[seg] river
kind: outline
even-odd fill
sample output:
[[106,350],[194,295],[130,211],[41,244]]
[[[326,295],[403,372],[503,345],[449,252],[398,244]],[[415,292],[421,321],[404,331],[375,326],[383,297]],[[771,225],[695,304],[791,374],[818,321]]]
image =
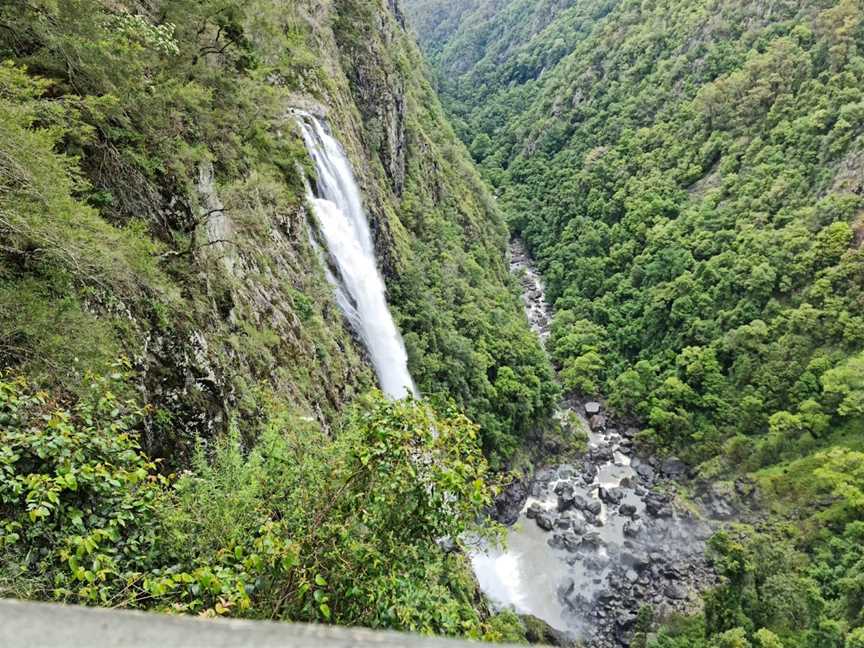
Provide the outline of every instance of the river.
[[[641,457],[634,451],[637,429],[619,423],[600,401],[569,398],[562,401],[558,414],[578,421],[588,434],[588,449],[580,463],[544,466],[526,481],[515,484],[505,498],[508,507],[517,507],[502,517],[509,524],[505,547],[487,547],[472,554],[472,564],[481,588],[494,605],[537,617],[556,629],[595,648],[617,648],[629,645],[640,608],[649,604],[660,618],[674,611],[685,612],[696,606],[700,592],[715,581],[704,555],[706,542],[718,524],[679,505],[674,480],[684,478],[687,466],[673,457],[662,462],[652,457]],[[526,314],[533,329],[545,344],[553,314],[545,296],[544,284],[520,240],[513,240],[510,251],[512,271],[520,277]]]

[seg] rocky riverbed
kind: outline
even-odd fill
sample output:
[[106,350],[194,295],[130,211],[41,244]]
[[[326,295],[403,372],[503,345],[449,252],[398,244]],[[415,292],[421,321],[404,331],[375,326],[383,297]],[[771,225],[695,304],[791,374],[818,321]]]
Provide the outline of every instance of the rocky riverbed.
[[[561,404],[559,415],[581,423],[588,434],[588,450],[579,462],[543,467],[527,480],[513,484],[496,502],[495,518],[509,527],[507,547],[477,551],[472,559],[481,588],[494,603],[543,620],[571,640],[580,640],[593,648],[617,648],[629,645],[639,610],[648,604],[661,619],[673,611],[686,612],[698,604],[699,593],[716,581],[705,556],[705,544],[720,523],[705,512],[682,506],[675,495],[677,481],[687,478],[687,466],[675,458],[641,457],[635,449],[634,438],[638,430],[618,420],[599,401],[570,399]],[[521,276],[526,312],[535,331],[545,342],[552,316],[541,281],[520,241],[511,246],[511,268]]]

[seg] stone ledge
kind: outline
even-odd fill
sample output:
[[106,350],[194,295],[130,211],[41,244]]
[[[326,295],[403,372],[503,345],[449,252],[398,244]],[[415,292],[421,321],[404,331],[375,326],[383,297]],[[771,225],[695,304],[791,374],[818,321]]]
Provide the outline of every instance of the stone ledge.
[[391,632],[378,632],[366,629],[350,629],[319,625],[227,620],[206,620],[197,618],[5,600],[0,600],[0,645],[4,648],[283,648],[341,648],[371,646],[386,648],[477,648],[477,643],[425,637]]

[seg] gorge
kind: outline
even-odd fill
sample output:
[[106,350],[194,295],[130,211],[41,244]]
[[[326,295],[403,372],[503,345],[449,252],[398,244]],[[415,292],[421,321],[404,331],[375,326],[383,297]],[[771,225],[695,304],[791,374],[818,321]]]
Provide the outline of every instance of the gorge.
[[864,11],[859,0],[18,0],[0,3],[0,597],[186,615],[349,626],[504,643],[549,643],[586,648],[864,648]]
[[[705,560],[706,542],[723,523],[703,510],[684,509],[676,499],[674,480],[684,477],[684,467],[678,459],[645,461],[633,447],[638,430],[608,414],[600,403],[570,398],[562,402],[556,415],[588,438],[581,463],[545,466],[525,480],[510,487],[505,510],[499,507],[496,519],[509,526],[505,545],[476,551],[471,559],[481,587],[493,602],[539,618],[557,630],[592,646],[613,648],[629,645],[641,609],[649,604],[662,616],[691,611],[696,596],[715,583],[715,576]],[[519,240],[511,242],[511,267],[520,279],[527,316],[535,332],[545,340],[552,314],[546,303],[544,285]]]

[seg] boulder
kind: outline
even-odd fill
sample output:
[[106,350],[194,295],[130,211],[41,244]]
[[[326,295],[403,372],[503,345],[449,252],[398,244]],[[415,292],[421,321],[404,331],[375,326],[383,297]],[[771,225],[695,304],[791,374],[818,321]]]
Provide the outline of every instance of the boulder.
[[583,511],[587,509],[588,501],[583,496],[579,495],[574,495],[572,502],[572,508],[579,511]]
[[679,583],[669,583],[663,590],[665,596],[670,599],[675,600],[684,600],[688,598],[689,593],[686,587]]
[[526,512],[526,517],[530,519],[535,519],[538,515],[544,511],[544,509],[540,504],[535,502],[530,505]]
[[584,510],[590,513],[595,516],[599,515],[602,510],[602,503],[596,500],[591,500],[586,503]]
[[621,562],[629,567],[639,570],[645,569],[650,566],[651,560],[648,554],[642,551],[635,549],[629,549],[631,550],[626,550],[621,553]]
[[574,492],[574,488],[573,484],[568,481],[560,481],[554,486],[553,492],[557,495],[565,495],[572,496]]
[[611,505],[619,505],[625,496],[625,492],[619,488],[613,488],[607,489],[602,486],[599,490],[599,497],[604,502]]
[[571,479],[576,473],[575,467],[569,464],[564,464],[559,466],[557,471],[557,475],[559,479]]
[[529,495],[529,489],[525,483],[516,481],[509,486],[495,499],[495,505],[494,518],[503,525],[508,526],[515,524],[519,517],[526,501]]
[[626,503],[620,504],[619,511],[620,515],[627,517],[634,517],[637,512],[637,507],[634,505]]
[[678,479],[687,474],[688,466],[683,461],[678,458],[673,456],[664,460],[661,466],[661,472],[668,477],[674,479]]
[[608,446],[600,446],[602,447],[592,448],[588,455],[595,464],[610,462],[614,461],[614,452],[612,448]]
[[574,490],[573,485],[568,482],[561,482],[555,487],[555,492],[558,496],[557,505],[558,512],[564,512],[574,507]]
[[622,630],[631,630],[636,624],[638,617],[636,612],[624,610],[616,617],[616,626]]
[[618,597],[612,589],[602,588],[595,593],[595,599],[600,602],[606,603],[614,600]]
[[541,483],[545,485],[547,484],[555,478],[557,474],[556,470],[552,468],[543,468],[535,473],[533,480],[534,482]]
[[570,523],[570,527],[573,532],[578,535],[584,535],[587,529],[586,521],[578,518],[572,518]]
[[569,532],[564,535],[562,540],[564,549],[571,553],[576,553],[580,550],[582,542],[582,536],[572,532]]
[[602,411],[602,405],[598,402],[592,402],[585,403],[584,407],[586,415],[590,417],[594,416],[598,414]]
[[536,516],[535,520],[538,527],[545,531],[552,531],[555,525],[555,517],[550,512],[544,511]]
[[645,499],[646,511],[653,517],[667,518],[672,516],[672,512],[671,507],[667,505],[668,501],[668,498],[662,495],[655,493],[649,493]]
[[582,549],[591,550],[596,550],[605,544],[603,540],[597,532],[590,532],[583,537],[580,544]]
[[654,480],[655,476],[655,471],[650,465],[641,463],[635,467],[635,470],[640,477],[645,481],[650,482]]
[[583,561],[585,569],[595,572],[602,572],[608,565],[610,561],[608,557],[597,554],[586,557]]
[[596,414],[589,419],[589,425],[591,430],[597,432],[606,430],[607,420],[605,416],[601,414]]

